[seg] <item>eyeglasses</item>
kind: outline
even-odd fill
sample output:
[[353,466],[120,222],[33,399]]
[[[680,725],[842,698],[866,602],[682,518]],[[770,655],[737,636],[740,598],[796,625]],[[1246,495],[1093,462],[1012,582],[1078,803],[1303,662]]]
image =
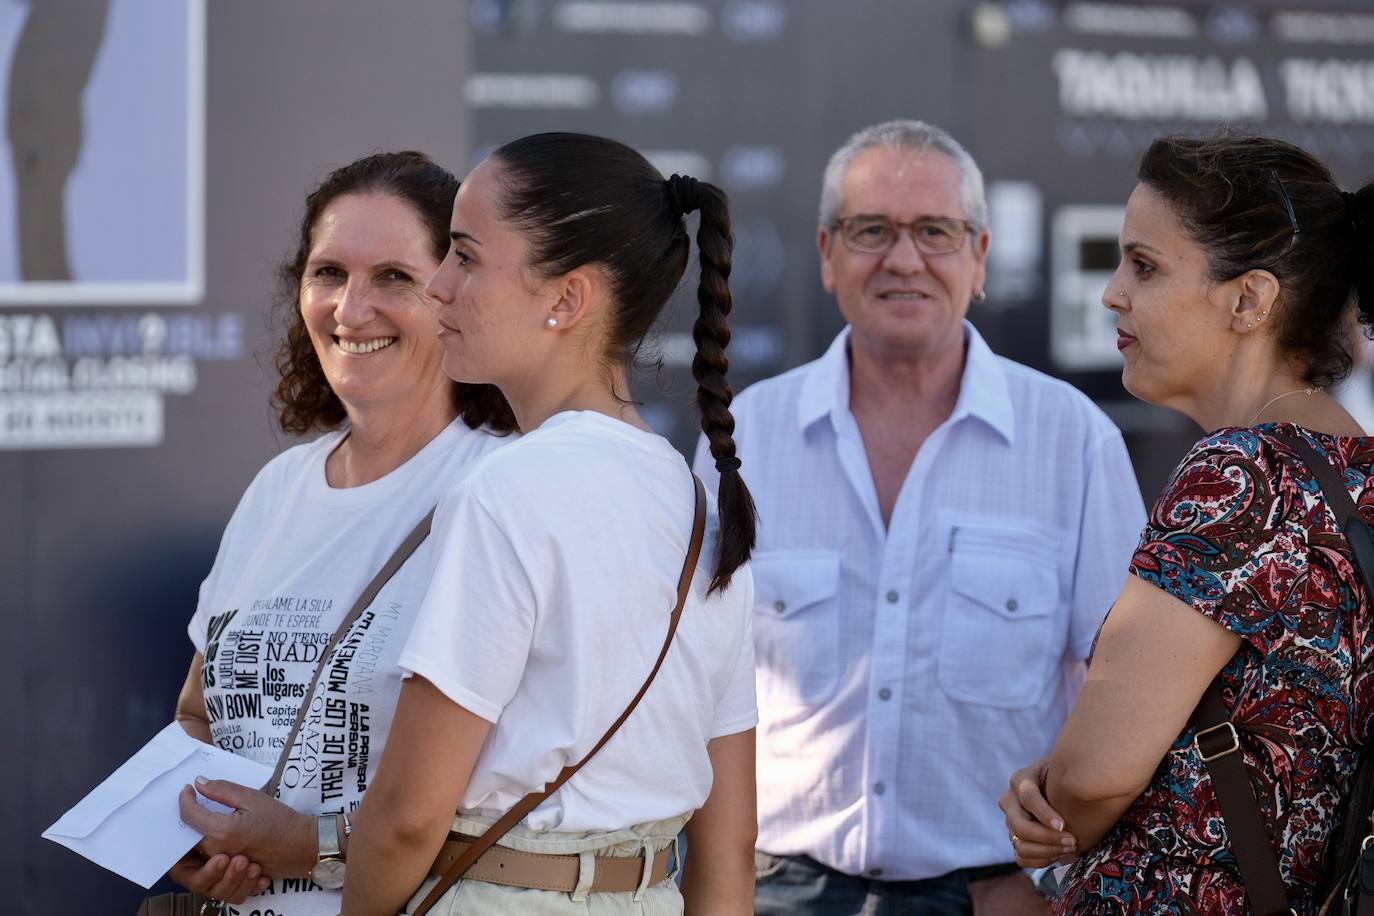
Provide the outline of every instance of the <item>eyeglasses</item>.
[[895,245],[903,228],[909,230],[915,247],[923,254],[934,255],[951,253],[959,249],[975,227],[969,221],[946,217],[926,217],[910,222],[895,222],[882,216],[860,215],[838,219],[834,224],[846,246],[853,252],[875,254],[886,253]]

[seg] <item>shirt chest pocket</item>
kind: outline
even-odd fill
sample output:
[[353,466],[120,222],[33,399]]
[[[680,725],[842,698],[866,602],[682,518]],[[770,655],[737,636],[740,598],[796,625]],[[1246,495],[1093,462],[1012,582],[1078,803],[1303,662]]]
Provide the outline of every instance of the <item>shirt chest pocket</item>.
[[834,693],[839,675],[839,616],[837,596],[839,580],[839,553],[831,550],[755,551],[750,562],[755,585],[754,630],[760,704],[778,707],[811,706],[825,701]]
[[1059,612],[1058,569],[1051,540],[1045,540],[1045,533],[1000,528],[959,526],[953,531],[949,586],[941,626],[937,678],[942,689],[954,700],[1009,709],[1027,708],[1038,703],[1058,669],[1065,648],[1064,615]]

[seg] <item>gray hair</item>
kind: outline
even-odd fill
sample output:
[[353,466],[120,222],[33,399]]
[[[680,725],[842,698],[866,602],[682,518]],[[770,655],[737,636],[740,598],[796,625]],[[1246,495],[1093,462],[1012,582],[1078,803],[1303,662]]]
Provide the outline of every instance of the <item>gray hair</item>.
[[906,119],[888,121],[867,127],[855,133],[831,156],[824,172],[819,213],[819,225],[823,228],[834,228],[843,203],[843,182],[849,166],[858,155],[871,148],[882,147],[915,153],[938,152],[950,158],[960,171],[963,202],[967,218],[978,233],[987,227],[988,215],[982,173],[973,157],[946,131],[922,121]]

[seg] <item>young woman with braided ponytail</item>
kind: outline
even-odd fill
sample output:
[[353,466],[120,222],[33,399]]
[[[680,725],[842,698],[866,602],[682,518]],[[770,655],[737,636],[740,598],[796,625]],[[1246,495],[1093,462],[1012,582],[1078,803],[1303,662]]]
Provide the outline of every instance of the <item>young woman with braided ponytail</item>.
[[[400,663],[407,672],[392,736],[351,838],[344,916],[412,913],[436,898],[433,913],[752,914],[755,818],[752,581],[746,565],[754,542],[754,505],[738,472],[728,379],[731,243],[729,203],[718,187],[679,175],[666,180],[637,152],[613,140],[556,132],[523,138],[498,149],[469,175],[454,202],[451,251],[428,287],[437,301],[446,372],[456,381],[493,383],[506,395],[524,436],[502,461],[481,462],[440,504],[434,522],[434,574]],[[682,456],[643,422],[629,396],[628,369],[687,268],[691,245],[683,216],[700,211],[696,378],[701,422],[722,477],[718,515],[704,500]],[[447,856],[594,749],[645,682],[657,659],[663,662],[637,705],[591,761],[528,813],[449,890],[437,880]],[[675,838],[685,823],[692,850],[678,888]],[[698,512],[706,519],[699,564],[687,559]],[[681,599],[680,623],[669,643],[670,612]]]

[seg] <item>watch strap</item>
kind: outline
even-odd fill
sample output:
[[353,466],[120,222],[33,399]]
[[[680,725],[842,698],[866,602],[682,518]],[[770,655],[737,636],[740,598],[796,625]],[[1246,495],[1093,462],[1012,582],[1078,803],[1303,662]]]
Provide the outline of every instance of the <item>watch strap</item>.
[[318,831],[318,859],[322,861],[327,858],[338,858],[342,852],[340,841],[337,815],[330,814],[317,817]]

